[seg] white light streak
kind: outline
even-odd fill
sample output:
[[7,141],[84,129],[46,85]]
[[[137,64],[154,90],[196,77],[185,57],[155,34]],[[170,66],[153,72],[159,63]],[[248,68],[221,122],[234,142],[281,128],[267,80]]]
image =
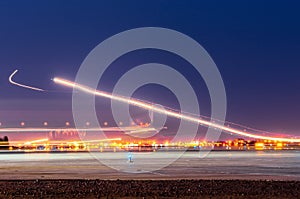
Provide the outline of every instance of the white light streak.
[[130,134],[135,134],[146,133],[150,131],[159,131],[157,129],[153,128],[144,128],[146,129],[142,129],[131,131],[124,134],[132,135]]
[[48,142],[46,141],[48,141],[47,137],[46,139],[42,139],[30,141],[24,143],[24,145],[30,145],[34,143]]
[[188,121],[203,125],[210,127],[219,129],[226,132],[235,134],[241,136],[249,137],[258,139],[269,140],[279,141],[294,142],[300,142],[300,139],[286,138],[274,137],[258,135],[242,131],[234,128],[228,127],[195,117],[190,116],[175,112],[157,107],[158,106],[152,106],[151,104],[142,102],[140,100],[134,99],[129,99],[125,97],[113,95],[112,94],[97,90],[93,89],[83,85],[77,84],[74,82],[60,78],[55,77],[53,80],[55,83],[80,90],[87,93],[107,98],[132,105],[140,107],[149,110],[159,113],[165,114],[169,116]]
[[38,88],[22,84],[16,82],[12,80],[13,76],[19,71],[17,70],[15,70],[9,77],[9,81],[10,83],[15,85],[21,87],[37,91],[44,92],[45,90]]
[[152,128],[140,127],[136,126],[138,127],[122,127],[122,129],[121,129],[117,127],[97,128],[0,128],[0,132],[10,133],[15,132],[43,132],[62,131],[79,131],[79,132],[83,131],[94,132],[98,131],[117,132],[128,132],[135,131],[141,129],[148,130],[152,130]]

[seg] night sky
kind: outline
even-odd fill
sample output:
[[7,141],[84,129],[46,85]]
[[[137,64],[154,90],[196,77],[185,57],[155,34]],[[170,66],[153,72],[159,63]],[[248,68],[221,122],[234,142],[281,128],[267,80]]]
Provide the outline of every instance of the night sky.
[[[0,122],[5,126],[19,125],[20,121],[26,121],[28,125],[36,126],[43,121],[47,121],[54,126],[59,126],[72,119],[71,108],[71,90],[52,83],[51,78],[58,76],[73,80],[80,65],[89,52],[102,41],[115,34],[133,28],[153,26],[173,29],[181,32],[193,38],[206,49],[217,65],[224,81],[227,97],[227,120],[260,129],[298,135],[300,127],[300,77],[300,14],[299,10],[300,4],[295,1],[265,1],[261,0],[241,1],[107,1],[100,2],[92,1],[55,1],[41,1],[1,0],[0,5]],[[182,70],[182,66],[189,65],[185,61],[169,53],[156,50],[141,50],[124,55],[115,61],[99,84],[99,88],[106,91],[111,91],[114,84],[122,74],[134,66],[145,63],[154,62],[167,64],[182,72],[185,77],[189,79],[197,93],[200,103],[201,114],[210,115],[210,105],[207,88],[199,76],[194,75],[193,70],[189,69]],[[172,94],[157,86],[146,86],[135,92],[135,97],[144,99],[173,107],[178,105]],[[40,93],[11,85],[8,81],[8,77],[15,69],[19,70],[14,80],[58,92]],[[107,100],[97,98],[97,105],[102,116],[109,113],[104,106]],[[99,118],[103,120],[110,120],[106,118]]]

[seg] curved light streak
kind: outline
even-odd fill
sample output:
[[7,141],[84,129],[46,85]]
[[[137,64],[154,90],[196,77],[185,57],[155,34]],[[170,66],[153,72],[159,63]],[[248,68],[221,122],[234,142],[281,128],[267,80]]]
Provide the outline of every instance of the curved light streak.
[[274,137],[258,135],[242,131],[229,127],[228,127],[214,123],[213,123],[209,121],[194,117],[175,112],[157,107],[152,105],[148,103],[141,102],[140,100],[134,99],[129,99],[125,97],[121,96],[112,95],[112,94],[97,90],[88,87],[83,85],[77,84],[74,82],[60,78],[55,77],[53,80],[55,83],[80,90],[87,93],[107,98],[132,105],[140,107],[149,110],[159,113],[168,115],[169,116],[199,124],[214,128],[221,129],[222,131],[242,136],[266,140],[282,141],[291,142],[300,142],[300,139]]
[[15,85],[21,87],[37,91],[44,92],[45,90],[38,88],[22,84],[16,82],[12,80],[13,76],[19,71],[17,70],[15,70],[9,77],[9,81],[10,83]]

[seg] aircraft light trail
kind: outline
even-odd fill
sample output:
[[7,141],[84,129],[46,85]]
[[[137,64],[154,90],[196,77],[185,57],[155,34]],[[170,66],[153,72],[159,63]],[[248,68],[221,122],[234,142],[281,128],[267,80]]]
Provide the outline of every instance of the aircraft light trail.
[[92,131],[90,132],[97,131],[112,131],[117,132],[115,131],[128,132],[141,130],[153,131],[157,130],[155,128],[137,127],[124,127],[120,128],[116,127],[98,128],[25,128],[22,127],[18,128],[0,128],[0,132],[7,132],[5,133],[14,132],[41,132],[60,131]]
[[[146,133],[152,130],[151,128],[151,130],[147,129],[139,129],[141,130],[136,130],[125,133],[125,134],[132,135],[130,134],[135,134]],[[155,130],[154,128],[153,131]]]
[[24,144],[26,145],[30,145],[34,143],[47,142],[48,140],[46,137],[45,139],[41,139],[32,141],[25,142]]
[[[25,146],[26,145],[30,145],[39,143],[40,144],[46,144],[50,146],[54,145],[54,146],[62,144],[62,143],[67,144],[78,144],[85,143],[83,144],[94,143],[102,142],[115,141],[120,141],[123,139],[121,138],[111,138],[96,140],[81,140],[75,141],[57,140],[49,140],[48,138],[44,138],[44,139],[33,140],[29,141],[21,141],[23,140],[17,141],[10,141],[11,144],[16,144]],[[1,144],[0,145],[1,146],[7,146],[5,145]]]
[[80,90],[89,94],[93,94],[94,95],[103,97],[136,106],[159,113],[168,115],[169,116],[199,124],[219,129],[225,132],[231,133],[242,136],[260,139],[279,141],[294,142],[300,142],[300,139],[274,137],[258,135],[242,131],[229,127],[228,127],[214,123],[209,121],[183,114],[164,109],[153,106],[151,104],[142,102],[136,99],[129,99],[125,97],[121,96],[112,95],[112,94],[97,90],[93,89],[83,85],[77,84],[74,82],[60,78],[55,77],[53,80],[55,83]]
[[21,87],[37,91],[44,92],[45,90],[38,88],[22,84],[16,82],[12,80],[13,76],[19,71],[17,70],[15,70],[9,77],[9,81],[10,83],[15,85]]

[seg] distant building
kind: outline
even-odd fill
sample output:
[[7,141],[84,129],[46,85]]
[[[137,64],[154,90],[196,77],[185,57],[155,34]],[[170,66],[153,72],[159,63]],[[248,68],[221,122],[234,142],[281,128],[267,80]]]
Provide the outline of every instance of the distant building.
[[81,140],[81,138],[85,136],[85,132],[71,131],[65,130],[61,130],[63,131],[55,131],[49,132],[48,137],[49,140],[52,141],[77,141]]
[[9,149],[9,141],[7,136],[2,137],[4,138],[0,138],[0,150],[4,150]]

